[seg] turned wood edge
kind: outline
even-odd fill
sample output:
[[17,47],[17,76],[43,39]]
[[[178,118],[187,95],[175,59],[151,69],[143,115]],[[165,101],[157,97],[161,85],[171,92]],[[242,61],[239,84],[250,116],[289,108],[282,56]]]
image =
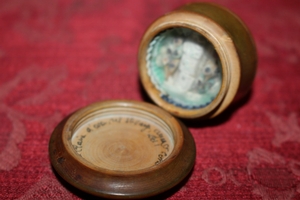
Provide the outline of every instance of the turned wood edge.
[[68,152],[62,140],[64,127],[70,116],[68,116],[56,127],[51,136],[49,144],[49,154],[52,166],[59,175],[70,184],[79,189],[87,193],[100,197],[116,199],[136,199],[148,197],[156,195],[166,191],[178,184],[190,173],[194,165],[196,153],[196,147],[192,136],[187,128],[180,122],[178,122],[183,132],[183,144],[178,154],[168,157],[166,162],[162,162],[162,165],[154,168],[143,173],[120,173],[118,174],[103,170],[97,170],[97,168],[89,168]]
[[[145,33],[141,41],[138,58],[139,64],[140,79],[146,91],[152,100],[158,105],[177,117],[191,119],[202,119],[213,118],[221,113],[231,104],[247,94],[250,89],[256,73],[257,58],[255,46],[253,39],[250,32],[244,23],[233,13],[227,9],[218,5],[209,3],[192,3],[182,7],[159,18],[151,24]],[[192,29],[205,37],[213,44],[220,58],[222,66],[223,76],[222,86],[218,95],[208,106],[199,109],[187,110],[166,102],[160,97],[160,93],[155,87],[151,81],[148,74],[146,61],[148,45],[156,35],[163,31],[175,27],[183,27]]]

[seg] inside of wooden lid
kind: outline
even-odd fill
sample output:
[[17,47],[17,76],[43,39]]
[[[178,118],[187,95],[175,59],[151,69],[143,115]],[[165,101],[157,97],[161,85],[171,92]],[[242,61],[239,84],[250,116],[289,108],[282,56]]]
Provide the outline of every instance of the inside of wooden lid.
[[219,57],[213,46],[204,36],[193,30],[182,27],[177,27],[165,30],[158,34],[149,44],[147,52],[147,68],[151,81],[160,92],[160,97],[167,102],[183,109],[197,109],[206,107],[215,99],[220,91],[222,83],[222,69]]
[[171,129],[164,121],[155,115],[140,109],[128,107],[118,107],[116,108],[110,107],[88,113],[79,120],[74,127],[72,136],[71,143],[76,152],[87,162],[91,163],[96,166],[102,168],[117,171],[133,171],[145,169],[157,165],[166,160],[173,150],[174,149],[175,139]]

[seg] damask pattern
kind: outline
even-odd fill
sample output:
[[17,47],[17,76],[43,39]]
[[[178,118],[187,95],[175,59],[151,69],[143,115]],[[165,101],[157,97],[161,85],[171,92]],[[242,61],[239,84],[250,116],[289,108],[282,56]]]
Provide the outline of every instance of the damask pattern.
[[[58,113],[52,113],[51,115],[43,117],[34,115],[38,113],[32,113],[28,114],[24,112],[18,110],[18,107],[28,106],[30,110],[35,106],[44,103],[48,97],[57,93],[61,92],[57,84],[58,84],[65,75],[65,72],[59,69],[53,69],[50,71],[42,71],[38,68],[27,68],[19,73],[19,74],[10,81],[3,85],[0,89],[0,101],[1,99],[0,109],[1,113],[11,122],[6,125],[11,126],[11,130],[7,130],[7,132],[10,132],[7,140],[7,142],[0,146],[5,146],[0,153],[0,169],[8,171],[17,166],[21,157],[21,153],[17,145],[18,144],[23,141],[26,136],[26,128],[22,120],[28,120],[37,121],[44,124],[45,131],[48,133],[51,133],[53,126],[61,119],[61,115]],[[19,86],[24,83],[29,82],[37,78],[44,79],[48,84],[43,90],[33,96],[25,96],[25,98],[21,98],[9,99],[11,93],[16,95],[13,96],[18,96],[18,94],[13,92],[12,91]],[[51,80],[51,74],[59,74]],[[27,88],[22,88],[23,92]]]
[[[87,199],[93,197],[77,190],[60,179],[52,169],[48,156],[48,144],[51,132],[62,119],[77,109],[96,101],[115,99],[131,99],[145,101],[149,101],[139,82],[137,60],[137,51],[142,35],[151,22],[163,14],[189,1],[179,0],[118,1],[114,0],[93,1],[79,0],[56,0],[50,1],[28,0],[0,1],[0,144],[0,199]],[[184,183],[159,197],[170,199],[300,199],[300,94],[298,90],[300,83],[300,22],[299,1],[293,0],[267,2],[256,0],[241,3],[239,0],[215,0],[213,1],[229,8],[244,20],[253,34],[259,58],[257,75],[251,92],[243,99],[227,110],[220,116],[209,121],[196,123],[186,122],[195,140],[197,151],[196,163],[192,173]]]

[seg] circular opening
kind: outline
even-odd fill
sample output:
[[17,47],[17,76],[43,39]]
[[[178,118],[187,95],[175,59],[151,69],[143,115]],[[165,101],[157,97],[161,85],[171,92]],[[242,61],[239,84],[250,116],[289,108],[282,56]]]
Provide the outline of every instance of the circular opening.
[[212,44],[203,36],[194,30],[182,27],[176,27],[160,32],[149,44],[147,51],[147,68],[151,81],[159,91],[161,99],[180,108],[193,110],[206,107],[215,99],[220,91],[222,83],[222,69],[220,59]]
[[72,126],[70,142],[76,153],[86,161],[97,167],[117,171],[133,171],[145,169],[159,164],[168,158],[174,149],[175,139],[173,133],[168,124],[155,115],[142,110],[130,107],[109,107],[89,112],[83,116]]

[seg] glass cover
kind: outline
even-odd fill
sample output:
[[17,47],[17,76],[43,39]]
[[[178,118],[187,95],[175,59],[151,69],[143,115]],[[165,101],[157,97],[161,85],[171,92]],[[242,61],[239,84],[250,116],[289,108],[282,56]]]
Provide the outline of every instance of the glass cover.
[[152,82],[161,93],[161,98],[174,105],[185,109],[195,109],[202,108],[210,104],[216,97],[220,90],[222,81],[222,71],[219,58],[212,44],[204,37],[195,31],[185,28],[179,27],[175,28],[169,29],[161,33],[153,39],[148,48],[147,55],[147,63],[148,73]]

